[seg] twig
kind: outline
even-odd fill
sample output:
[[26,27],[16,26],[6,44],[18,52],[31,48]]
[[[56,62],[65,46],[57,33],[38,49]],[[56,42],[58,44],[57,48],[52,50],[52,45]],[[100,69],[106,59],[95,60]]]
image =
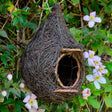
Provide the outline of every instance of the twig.
[[50,12],[50,6],[49,8],[48,0],[46,0],[47,5]]
[[[11,16],[11,13],[8,18],[6,20],[3,26],[2,27],[2,31],[4,28]],[[17,1],[12,11],[13,12],[18,4],[19,0],[17,0]]]
[[76,8],[77,11],[81,13],[81,11],[69,0],[67,0],[72,6]]
[[25,7],[27,7],[29,5],[30,1],[31,0],[29,0],[26,5]]
[[77,14],[70,12],[70,14],[72,14],[74,16],[79,16],[80,17],[84,15]]
[[[19,57],[17,60],[17,73],[16,77],[18,78],[19,65]],[[20,39],[19,30],[17,30],[17,41],[21,40]],[[19,46],[17,44],[17,57],[19,55],[20,51],[18,50]]]
[[15,44],[22,48],[25,48],[21,45],[23,44],[27,45],[26,44],[25,42],[20,42],[16,40],[13,40],[10,38],[14,43]]
[[39,30],[40,26],[43,13],[43,10],[44,0],[42,2],[42,7],[40,17],[38,26],[35,32],[37,32]]
[[[84,26],[83,21],[83,17],[81,15],[81,27],[83,27]],[[80,12],[82,12],[81,7],[81,1],[79,4],[79,8]]]
[[37,1],[33,0],[34,3],[37,3],[35,2]]
[[88,112],[90,112],[90,110],[87,103],[86,104],[86,105]]
[[[112,28],[111,25],[112,27],[112,20],[108,21],[110,22],[108,34],[107,35],[107,39],[109,39],[110,32]],[[112,13],[111,16],[112,18]]]
[[63,0],[59,2],[59,4],[63,3],[64,0]]
[[25,28],[23,28],[23,33],[22,38],[22,42],[25,42]]
[[[21,31],[17,30],[17,41],[18,43],[20,39],[19,36],[20,38],[19,32]],[[19,52],[17,48],[17,55],[19,55]],[[17,47],[19,47],[18,44]]]
[[103,99],[102,103],[98,112],[101,112],[102,109],[104,104],[104,96]]
[[82,27],[77,28],[80,29],[81,29],[88,26],[89,25],[85,25]]

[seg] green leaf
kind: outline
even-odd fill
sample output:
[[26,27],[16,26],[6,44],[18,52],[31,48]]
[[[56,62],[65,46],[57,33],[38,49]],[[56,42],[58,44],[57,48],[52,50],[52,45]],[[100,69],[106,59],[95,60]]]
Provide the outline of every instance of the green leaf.
[[98,42],[95,42],[92,46],[92,50],[96,52],[98,50],[100,42],[98,45]]
[[105,102],[106,106],[112,108],[112,95],[110,93],[109,95],[105,95]]
[[13,20],[13,26],[16,26],[18,23],[18,19],[19,21],[18,17],[15,17]]
[[0,112],[9,112],[9,110],[3,105],[1,105],[0,108]]
[[18,12],[20,13],[20,11],[17,11],[15,12],[11,12],[11,15],[15,16],[16,18],[18,14]]
[[26,15],[31,14],[31,12],[22,12],[22,14]]
[[20,91],[19,91],[14,88],[10,88],[10,92],[11,92],[15,95],[19,96],[20,98]]
[[109,77],[110,76],[110,72],[108,71],[109,72],[105,75]]
[[72,27],[71,29],[70,27],[70,31],[75,39],[78,41],[80,41],[81,37],[82,39],[81,33],[82,31],[77,29],[74,27]]
[[23,24],[26,20],[27,19],[26,16],[22,15],[19,15],[18,18],[21,25],[23,25]]
[[52,111],[55,107],[54,103],[53,105],[52,103],[49,108],[50,111]]
[[71,0],[74,4],[75,5],[79,4],[79,0]]
[[105,53],[106,53],[111,56],[112,56],[112,51],[110,47],[109,46],[105,46],[104,54]]
[[1,55],[1,59],[6,66],[8,60],[12,60],[9,56],[8,57],[9,53],[8,51],[4,51],[4,54]]
[[7,76],[9,73],[9,71],[5,71],[1,73],[0,72],[0,76],[2,76],[2,78],[8,77]]
[[112,85],[107,85],[107,87],[105,87],[105,92],[111,92],[112,90]]
[[112,43],[112,34],[110,34],[109,37],[109,42]]
[[49,5],[52,6],[53,6],[54,2],[53,0],[49,0]]
[[6,56],[7,59],[11,60],[13,59],[8,56]]
[[15,112],[21,112],[21,106],[17,103],[15,103]]
[[88,110],[86,109],[84,109],[83,112],[88,112]]
[[68,14],[64,15],[64,18],[67,23],[71,23],[74,22],[74,19],[72,14]]
[[81,104],[81,106],[84,106],[86,104],[86,100],[85,100],[81,97],[79,100],[79,101]]
[[24,105],[23,101],[19,100],[15,102],[22,106],[24,106]]
[[0,29],[0,36],[4,37],[9,39],[6,32],[4,30]]
[[104,49],[102,46],[103,46],[103,42],[99,44],[98,49],[98,54],[101,55]]
[[96,89],[93,82],[88,84],[87,85],[87,89],[88,87],[91,91],[92,94]]
[[14,99],[10,98],[8,100],[3,103],[4,104],[14,104],[15,100],[14,102]]
[[7,58],[3,55],[1,55],[1,59],[5,66],[7,63]]
[[9,82],[5,82],[5,88],[9,89],[8,88],[10,87],[11,83],[11,81],[7,81]]
[[35,23],[25,22],[23,25],[27,27],[35,30],[37,27],[37,25]]
[[17,47],[12,45],[7,45],[7,47],[11,50],[17,49]]
[[7,12],[7,7],[9,6],[6,6],[5,2],[4,4],[0,4],[0,11],[3,15],[4,14]]
[[100,89],[98,89],[100,90],[96,89],[97,90],[93,91],[93,94],[97,96],[101,96],[99,95],[105,91]]
[[57,110],[56,108],[56,112],[62,112],[63,108],[63,107],[58,105]]
[[77,98],[82,96],[77,96],[79,97],[74,97],[73,100],[74,103],[76,104],[79,98]]
[[77,104],[73,105],[72,110],[74,112],[78,112],[79,110],[79,105],[75,105]]
[[99,108],[100,107],[100,103],[94,98],[93,97],[89,96],[87,101],[89,105],[90,104],[91,105],[95,108]]
[[89,15],[89,12],[87,8],[83,7],[83,10],[85,14]]
[[22,13],[30,10],[30,7],[25,7],[22,9],[20,10],[23,11]]
[[50,5],[45,2],[44,3],[44,8],[46,9],[45,12],[47,16],[50,12],[51,10],[52,9],[48,6]]
[[106,67],[112,74],[112,61],[108,63],[106,63]]
[[47,3],[45,1],[44,4],[44,8],[47,8],[45,9],[49,8]]

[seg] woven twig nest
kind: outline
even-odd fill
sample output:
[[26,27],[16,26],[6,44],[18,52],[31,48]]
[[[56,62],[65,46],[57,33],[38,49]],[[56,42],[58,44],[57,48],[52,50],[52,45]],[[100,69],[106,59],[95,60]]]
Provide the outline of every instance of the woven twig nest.
[[38,99],[49,102],[53,102],[55,103],[65,101],[71,99],[76,96],[80,94],[81,90],[81,86],[84,78],[85,71],[84,66],[83,55],[82,50],[83,50],[81,45],[77,43],[77,42],[72,36],[69,30],[66,26],[61,9],[59,4],[55,4],[52,9],[52,11],[49,15],[46,20],[43,24],[40,29],[35,35],[29,43],[25,48],[23,53],[21,57],[20,66],[20,71],[25,82],[27,86],[33,93],[37,95]]

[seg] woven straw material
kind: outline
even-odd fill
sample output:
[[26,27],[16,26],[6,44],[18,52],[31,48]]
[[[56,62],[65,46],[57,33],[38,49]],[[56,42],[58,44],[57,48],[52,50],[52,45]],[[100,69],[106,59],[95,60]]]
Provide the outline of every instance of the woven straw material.
[[[25,48],[21,57],[20,64],[20,71],[24,80],[25,80],[26,85],[36,96],[37,94],[37,98],[44,101],[56,103],[72,99],[74,97],[80,94],[81,90],[81,86],[83,81],[85,72],[84,64],[83,51],[82,53],[83,48],[72,36],[69,30],[66,25],[65,20],[64,20],[60,5],[59,4],[55,4],[52,9],[52,11],[48,16],[46,20],[42,25],[40,29],[35,34],[32,38],[32,39]],[[71,73],[71,77],[69,76]]]

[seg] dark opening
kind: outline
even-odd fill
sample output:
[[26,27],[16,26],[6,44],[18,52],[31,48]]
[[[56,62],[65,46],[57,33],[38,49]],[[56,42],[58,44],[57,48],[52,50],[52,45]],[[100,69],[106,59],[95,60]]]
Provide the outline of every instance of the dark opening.
[[60,79],[64,86],[72,86],[75,82],[77,78],[77,76],[78,66],[76,61],[71,55],[67,55],[63,57],[62,57],[58,64],[59,64],[58,67],[58,72],[57,70]]

